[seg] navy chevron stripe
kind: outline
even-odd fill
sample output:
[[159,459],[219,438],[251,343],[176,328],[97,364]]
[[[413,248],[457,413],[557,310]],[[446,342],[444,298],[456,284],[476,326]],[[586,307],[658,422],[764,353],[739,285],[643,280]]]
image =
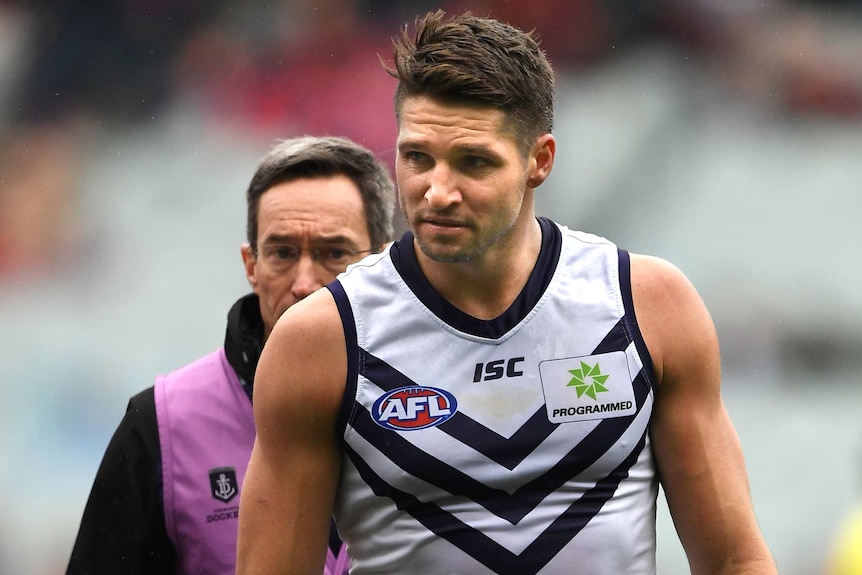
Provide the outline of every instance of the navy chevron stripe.
[[534,575],[566,546],[600,510],[613,495],[621,482],[628,476],[629,469],[634,465],[645,444],[646,430],[635,449],[618,467],[575,502],[543,531],[520,555],[513,553],[484,534],[461,521],[435,504],[423,502],[412,495],[390,485],[376,474],[349,445],[344,448],[363,479],[378,496],[391,498],[400,510],[407,512],[433,533],[454,545],[496,573],[503,575]]
[[631,340],[625,322],[625,318],[621,318],[608,333],[602,341],[596,346],[591,355],[606,353],[617,351],[624,351],[628,346]]
[[[457,496],[464,496],[478,503],[495,515],[515,525],[550,494],[572,478],[579,475],[592,465],[614,445],[630,425],[636,415],[605,419],[544,474],[526,483],[510,494],[503,490],[486,485],[420,449],[399,434],[383,428],[375,423],[366,409],[358,407],[351,425],[366,441],[408,473]],[[635,398],[638,413],[642,407],[648,394],[648,386],[641,380],[636,386]]]
[[546,409],[542,405],[508,440],[467,416],[459,412],[438,427],[447,434],[465,443],[491,460],[510,470],[514,469],[520,463],[539,445],[545,440],[558,425],[549,421]]
[[[546,410],[542,405],[508,440],[460,412],[439,426],[441,430],[469,446],[505,468],[512,470],[540,445],[558,425],[550,422],[547,417]],[[360,349],[360,373],[386,391],[405,386],[418,385],[414,381],[376,357]],[[597,346],[592,355],[625,349],[629,341],[624,322],[620,320]]]

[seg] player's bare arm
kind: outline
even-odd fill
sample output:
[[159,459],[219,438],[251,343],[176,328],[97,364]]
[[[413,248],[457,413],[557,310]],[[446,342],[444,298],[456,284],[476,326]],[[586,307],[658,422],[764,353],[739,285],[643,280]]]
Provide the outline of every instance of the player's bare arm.
[[741,445],[722,401],[719,345],[714,326],[705,305],[690,282],[677,268],[659,258],[631,255],[632,288],[637,317],[655,366],[659,387],[650,431],[659,475],[676,528],[694,574],[775,574],[777,570],[756,524]]
[[292,307],[279,319],[262,353],[256,375],[254,411],[258,433],[241,496],[238,548],[238,575],[318,575],[323,571],[332,505],[340,468],[341,457],[335,433],[335,423],[346,376],[345,343],[336,307],[328,290],[320,290]]

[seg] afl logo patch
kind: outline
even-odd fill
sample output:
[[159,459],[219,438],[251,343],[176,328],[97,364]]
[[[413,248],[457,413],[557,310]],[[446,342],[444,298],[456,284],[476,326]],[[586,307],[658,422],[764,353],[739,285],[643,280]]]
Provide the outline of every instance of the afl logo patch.
[[457,401],[452,394],[444,390],[431,387],[409,386],[391,390],[376,400],[372,407],[372,417],[377,424],[388,429],[399,431],[407,431],[423,429],[439,425],[453,416],[457,409]]

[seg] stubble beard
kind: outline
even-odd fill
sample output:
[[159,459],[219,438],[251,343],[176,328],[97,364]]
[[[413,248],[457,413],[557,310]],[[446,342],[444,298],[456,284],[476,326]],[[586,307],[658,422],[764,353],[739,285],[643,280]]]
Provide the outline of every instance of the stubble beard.
[[438,249],[437,244],[432,244],[423,240],[422,238],[414,233],[418,246],[425,256],[436,262],[443,263],[461,263],[468,262],[475,258],[478,254],[468,251],[461,247],[455,247],[456,251],[452,252],[445,250]]
[[[492,237],[470,241],[466,245],[452,244],[442,244],[427,241],[418,233],[414,220],[410,218],[402,200],[399,198],[399,208],[412,233],[419,248],[426,257],[433,261],[441,263],[462,263],[472,261],[483,254],[502,237],[509,233],[516,224],[517,216],[500,227]],[[470,228],[475,231],[475,227]]]
[[[433,261],[441,263],[463,263],[472,261],[484,254],[504,236],[511,231],[514,223],[509,221],[508,225],[503,225],[490,237],[474,237],[465,244],[442,244],[438,242],[428,241],[416,232],[415,227],[411,226],[417,244],[424,255]],[[471,228],[474,232],[476,228]]]

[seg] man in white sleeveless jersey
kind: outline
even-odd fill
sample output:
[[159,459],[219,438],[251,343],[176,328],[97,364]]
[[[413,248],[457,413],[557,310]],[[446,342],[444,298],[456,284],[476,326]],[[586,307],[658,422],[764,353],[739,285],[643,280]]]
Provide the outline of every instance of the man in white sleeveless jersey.
[[319,574],[331,510],[351,553],[351,575],[549,574],[581,575],[654,574],[656,498],[660,480],[694,574],[776,574],[776,567],[755,521],[740,444],[721,398],[718,342],[710,316],[694,288],[679,270],[659,258],[630,254],[604,238],[571,230],[534,213],[534,193],[551,172],[556,150],[553,128],[553,70],[532,35],[497,21],[466,14],[452,18],[439,11],[428,14],[395,38],[392,74],[398,81],[394,104],[398,127],[396,170],[400,207],[411,229],[382,254],[367,259],[281,316],[260,359],[254,407],[258,433],[241,501],[238,574]]

